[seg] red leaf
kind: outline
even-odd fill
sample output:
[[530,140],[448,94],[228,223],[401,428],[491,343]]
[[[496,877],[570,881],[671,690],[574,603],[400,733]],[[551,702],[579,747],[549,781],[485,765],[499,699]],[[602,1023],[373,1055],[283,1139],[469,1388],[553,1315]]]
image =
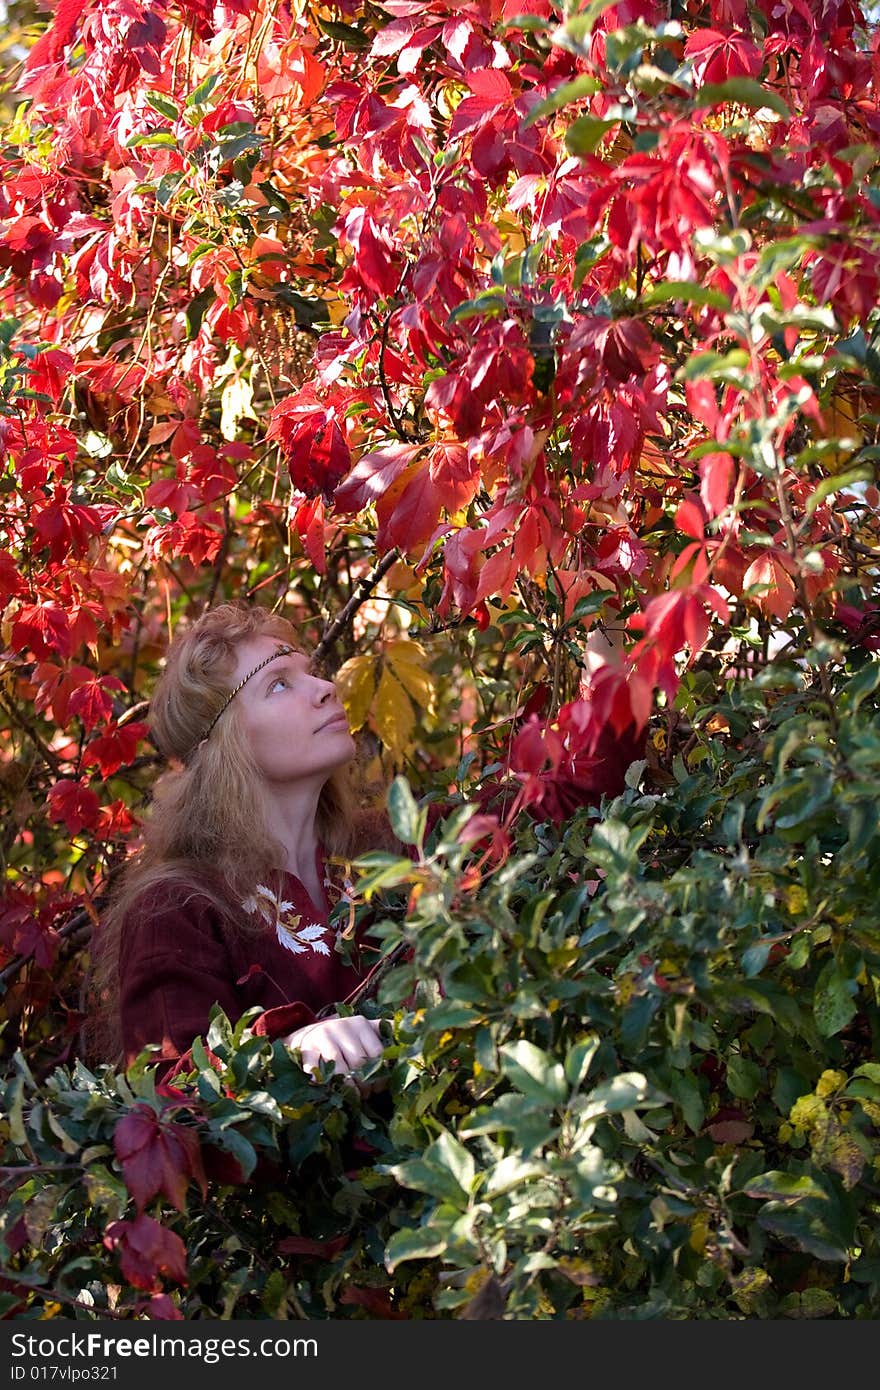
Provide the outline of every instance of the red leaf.
[[97,824],[94,828],[94,836],[99,840],[126,839],[140,822],[119,798],[113,802],[100,808]]
[[397,287],[400,277],[400,256],[389,233],[376,224],[363,206],[353,208],[346,218],[345,233],[355,252],[355,259],[352,267],[363,286],[381,299],[387,298]]
[[676,511],[675,524],[679,530],[697,540],[704,540],[704,518],[698,505],[693,501],[686,498],[680,504]]
[[68,617],[64,610],[54,601],[22,606],[13,622],[12,646],[20,652],[29,647],[37,657],[46,657],[57,654],[63,657],[70,655],[70,626]]
[[337,510],[348,513],[358,512],[370,502],[378,500],[419,451],[419,445],[391,444],[363,455],[352,472],[335,491],[333,501]]
[[350,1239],[348,1234],[344,1233],[324,1241],[298,1235],[294,1235],[281,1239],[276,1245],[277,1253],[329,1259],[346,1247]]
[[112,725],[107,733],[91,740],[84,750],[83,763],[87,766],[97,766],[104,779],[116,772],[120,767],[129,765],[134,759],[138,742],[148,734],[148,725],[138,722],[132,722],[122,726]]
[[151,1319],[158,1320],[185,1320],[183,1314],[168,1294],[155,1294],[145,1306],[144,1310]]
[[111,716],[113,705],[111,690],[123,690],[124,686],[121,680],[112,676],[96,676],[79,684],[70,696],[68,706],[70,713],[79,715],[87,731],[91,731],[97,724],[105,722]]
[[715,388],[711,382],[705,379],[700,379],[696,381],[688,381],[685,386],[685,392],[688,410],[695,418],[705,425],[708,430],[714,433],[720,417]]
[[818,303],[830,302],[844,325],[848,326],[855,319],[861,319],[871,312],[877,301],[880,282],[880,255],[856,244],[849,238],[844,238],[839,246],[825,248],[811,266],[812,291]]
[[760,591],[748,597],[767,613],[775,617],[782,623],[786,620],[794,604],[795,596],[795,585],[785,563],[777,552],[766,551],[750,564],[743,577],[743,590],[755,586]]
[[729,79],[743,76],[757,77],[761,70],[763,59],[761,51],[751,39],[740,33],[722,33],[711,29],[695,30],[689,37],[685,47],[685,56],[692,60],[695,84],[699,86],[724,82]]
[[291,510],[291,526],[301,538],[306,553],[314,566],[317,573],[324,575],[327,571],[327,562],[325,546],[325,503],[323,495],[306,500]]
[[149,1216],[141,1213],[132,1221],[122,1220],[111,1223],[106,1230],[103,1242],[107,1250],[118,1250],[123,1277],[133,1286],[151,1292],[161,1292],[160,1275],[164,1274],[184,1286],[187,1282],[186,1249],[180,1237]]
[[233,1186],[239,1185],[245,1181],[245,1173],[239,1161],[229,1152],[212,1143],[205,1143],[201,1149],[206,1177],[209,1182]]
[[734,467],[733,458],[728,453],[712,453],[703,456],[699,464],[700,484],[700,498],[710,519],[720,515],[729,504]]
[[392,1307],[389,1292],[385,1289],[347,1285],[342,1290],[339,1300],[341,1304],[360,1306],[366,1309],[371,1317],[395,1320],[407,1318],[407,1314]]
[[54,563],[61,563],[69,552],[79,556],[85,553],[92,538],[100,534],[105,523],[105,508],[69,503],[67,489],[58,485],[48,505],[34,508],[33,517],[34,529],[48,547],[50,558]]
[[512,100],[512,90],[509,78],[500,69],[484,68],[469,72],[467,80],[472,95],[463,99],[456,108],[449,131],[450,139],[454,140],[462,134],[479,126]]
[[50,788],[48,794],[48,817],[53,822],[63,822],[71,835],[77,834],[80,830],[93,828],[97,824],[99,813],[99,801],[97,796],[82,780],[61,779]]
[[745,1142],[753,1136],[755,1129],[754,1124],[746,1118],[742,1111],[732,1107],[726,1107],[719,1110],[711,1122],[707,1124],[706,1130],[715,1143],[737,1145]]
[[39,917],[29,917],[16,931],[13,940],[13,949],[22,956],[32,958],[38,966],[44,969],[50,969],[54,964],[61,941],[59,934],[47,923],[43,922]]
[[4,601],[10,597],[27,593],[27,585],[19,573],[14,558],[8,551],[0,550],[0,601]]
[[160,1118],[148,1105],[138,1104],[117,1123],[114,1132],[114,1149],[122,1168],[123,1178],[140,1210],[161,1191],[180,1212],[185,1210],[186,1191],[191,1178],[197,1182],[204,1197],[207,1187],[198,1137],[194,1130]]
[[351,467],[351,455],[344,432],[337,420],[339,402],[321,401],[311,385],[283,400],[273,409],[267,438],[280,441],[293,485],[308,497],[329,496]]
[[74,360],[69,353],[60,349],[52,348],[36,354],[28,364],[28,385],[31,389],[49,396],[56,406],[60,401],[74,366]]

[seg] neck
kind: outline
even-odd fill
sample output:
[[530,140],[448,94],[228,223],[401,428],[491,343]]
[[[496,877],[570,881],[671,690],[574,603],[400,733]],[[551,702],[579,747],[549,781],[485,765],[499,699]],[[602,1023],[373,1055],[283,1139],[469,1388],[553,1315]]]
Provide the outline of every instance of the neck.
[[277,841],[284,851],[284,859],[281,867],[306,882],[315,877],[315,858],[318,845],[316,822],[318,803],[323,783],[298,783],[295,787],[288,786],[268,787],[266,800],[268,833]]

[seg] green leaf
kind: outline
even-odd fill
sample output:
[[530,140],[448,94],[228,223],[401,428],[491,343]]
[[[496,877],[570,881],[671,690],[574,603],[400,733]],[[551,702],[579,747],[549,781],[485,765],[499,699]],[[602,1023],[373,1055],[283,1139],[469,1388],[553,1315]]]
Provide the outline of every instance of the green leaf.
[[642,1106],[658,1106],[669,1098],[652,1090],[642,1073],[631,1072],[621,1074],[598,1086],[585,1097],[583,1106],[579,1108],[579,1116],[583,1120],[602,1115],[616,1113]]
[[448,1246],[446,1236],[429,1227],[413,1229],[403,1229],[392,1235],[385,1248],[384,1265],[390,1274],[404,1261],[414,1259],[429,1259],[443,1254]]
[[188,304],[185,311],[185,317],[189,339],[197,337],[205,313],[215,298],[215,290],[213,285],[207,285]]
[[176,135],[169,131],[156,131],[137,134],[126,142],[126,148],[151,147],[163,147],[176,148],[178,143]]
[[259,151],[263,145],[262,137],[252,128],[246,133],[241,134],[231,139],[225,139],[218,143],[217,147],[222,163],[233,161],[243,154],[249,151]]
[[843,692],[850,702],[853,713],[857,710],[865,698],[875,692],[880,684],[880,661],[874,660],[865,665],[857,674],[850,679],[843,688]]
[[470,1195],[474,1183],[475,1171],[474,1159],[468,1150],[450,1132],[446,1131],[430,1144],[425,1152],[425,1161],[433,1165],[444,1168],[450,1173],[461,1190],[466,1195]]
[[711,351],[693,353],[675,375],[687,382],[707,377],[719,380],[732,380],[738,383],[742,382],[742,374],[749,365],[749,354],[743,349],[733,349],[724,355]]
[[517,1188],[547,1177],[548,1169],[546,1164],[523,1160],[519,1153],[514,1153],[504,1156],[489,1174],[485,1189],[486,1198],[497,1197]]
[[826,498],[857,483],[872,483],[874,476],[874,469],[868,464],[863,464],[836,475],[827,477],[821,480],[807,500],[805,508],[807,515],[811,515]]
[[552,26],[549,21],[537,15],[525,13],[516,15],[499,22],[497,28],[501,31],[512,29],[517,29],[526,32],[542,32],[547,30]]
[[570,103],[601,91],[601,84],[598,79],[588,74],[582,74],[572,80],[563,83],[529,112],[523,125],[527,127],[542,118],[555,112]]
[[505,310],[506,304],[506,297],[504,289],[500,287],[488,290],[476,297],[462,302],[453,309],[448,316],[449,322],[454,323],[471,317],[502,314]]
[[730,78],[722,83],[704,85],[694,95],[694,104],[698,107],[731,104],[742,105],[754,110],[771,109],[784,120],[791,120],[791,113],[787,105],[778,94],[756,80],[745,77]]
[[760,1067],[750,1060],[739,1054],[734,1053],[728,1058],[727,1071],[727,1082],[732,1095],[742,1099],[752,1099],[763,1086],[763,1075]]
[[287,1282],[283,1273],[279,1268],[271,1271],[267,1278],[260,1297],[261,1306],[270,1318],[279,1318],[286,1310],[287,1303],[286,1296]]
[[601,118],[589,115],[584,115],[574,120],[565,132],[565,145],[570,154],[580,156],[594,153],[607,131],[619,123],[618,119]]
[[222,73],[211,73],[189,94],[185,101],[185,107],[190,108],[197,105],[205,105],[208,99],[221,78]]
[[18,1076],[11,1080],[6,1089],[5,1102],[5,1108],[9,1129],[10,1139],[14,1146],[25,1148],[28,1142],[23,1117],[24,1077]]
[[179,107],[171,98],[164,94],[150,90],[147,94],[147,100],[150,106],[160,114],[173,121],[178,119],[180,115]]
[[825,1201],[826,1192],[808,1175],[798,1175],[780,1170],[771,1170],[746,1181],[742,1189],[746,1196],[757,1198],[774,1198],[780,1201],[796,1202],[808,1197]]
[[821,1260],[845,1262],[848,1258],[848,1250],[839,1243],[828,1229],[819,1212],[811,1208],[811,1199],[807,1198],[802,1204],[792,1207],[779,1202],[768,1202],[757,1214],[756,1219],[762,1229],[793,1242],[801,1249]]
[[853,996],[857,986],[841,968],[836,960],[832,958],[824,966],[816,982],[813,1001],[813,1010],[817,1028],[822,1036],[829,1037],[839,1032],[851,1021],[857,1010]]
[[818,238],[800,235],[774,241],[762,249],[751,278],[756,289],[762,289],[774,281],[780,272],[786,270],[799,263],[805,253],[816,245]]
[[445,1165],[436,1165],[429,1160],[430,1145],[423,1158],[413,1159],[380,1169],[391,1174],[401,1186],[411,1188],[417,1191],[426,1193],[439,1201],[448,1203],[460,1211],[465,1209],[468,1204],[467,1196],[454,1176]]
[[671,1075],[668,1083],[673,1099],[678,1105],[685,1121],[692,1133],[697,1134],[702,1128],[705,1118],[705,1107],[700,1089],[695,1077],[688,1073],[674,1071]]
[[420,845],[423,839],[426,820],[425,813],[420,811],[407,780],[402,776],[396,776],[392,782],[387,795],[387,806],[392,828],[400,841],[406,844]]
[[173,195],[185,177],[183,171],[173,171],[163,175],[156,187],[156,198],[160,205],[164,207],[169,203]]
[[596,22],[606,10],[614,4],[616,0],[592,0],[586,9],[568,18],[562,33],[553,34],[554,41],[562,46],[574,48],[576,52],[582,49],[583,41],[589,37]]
[[720,310],[730,310],[730,300],[728,296],[705,285],[687,281],[670,281],[650,287],[642,294],[642,302],[646,305],[671,301],[680,301],[702,305],[709,305]]
[[586,1077],[601,1041],[597,1034],[590,1034],[570,1048],[566,1056],[564,1066],[565,1076],[572,1088],[579,1087]]
[[516,1042],[505,1044],[499,1048],[501,1071],[521,1093],[545,1104],[555,1106],[562,1103],[569,1093],[562,1066],[529,1041],[522,1039]]
[[365,50],[371,47],[373,41],[370,35],[352,26],[339,22],[327,20],[319,17],[318,23],[322,31],[329,37],[346,47],[361,50]]

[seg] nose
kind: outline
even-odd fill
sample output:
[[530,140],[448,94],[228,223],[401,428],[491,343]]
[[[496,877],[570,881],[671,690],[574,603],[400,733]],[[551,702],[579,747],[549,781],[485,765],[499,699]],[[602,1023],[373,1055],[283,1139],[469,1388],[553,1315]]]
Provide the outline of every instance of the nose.
[[336,691],[335,684],[331,681],[326,680],[322,678],[315,677],[316,686],[315,695],[315,703],[319,706],[325,704],[328,700],[336,698]]

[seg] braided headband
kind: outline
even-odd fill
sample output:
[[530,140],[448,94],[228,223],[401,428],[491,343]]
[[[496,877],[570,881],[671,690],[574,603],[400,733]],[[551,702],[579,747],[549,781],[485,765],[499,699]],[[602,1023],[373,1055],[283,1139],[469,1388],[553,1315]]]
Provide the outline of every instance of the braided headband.
[[201,746],[207,739],[221,716],[234,698],[251,678],[272,661],[278,657],[293,654],[298,650],[290,645],[280,644],[273,653],[263,659],[253,668],[242,679],[227,696],[200,740],[197,746]]

